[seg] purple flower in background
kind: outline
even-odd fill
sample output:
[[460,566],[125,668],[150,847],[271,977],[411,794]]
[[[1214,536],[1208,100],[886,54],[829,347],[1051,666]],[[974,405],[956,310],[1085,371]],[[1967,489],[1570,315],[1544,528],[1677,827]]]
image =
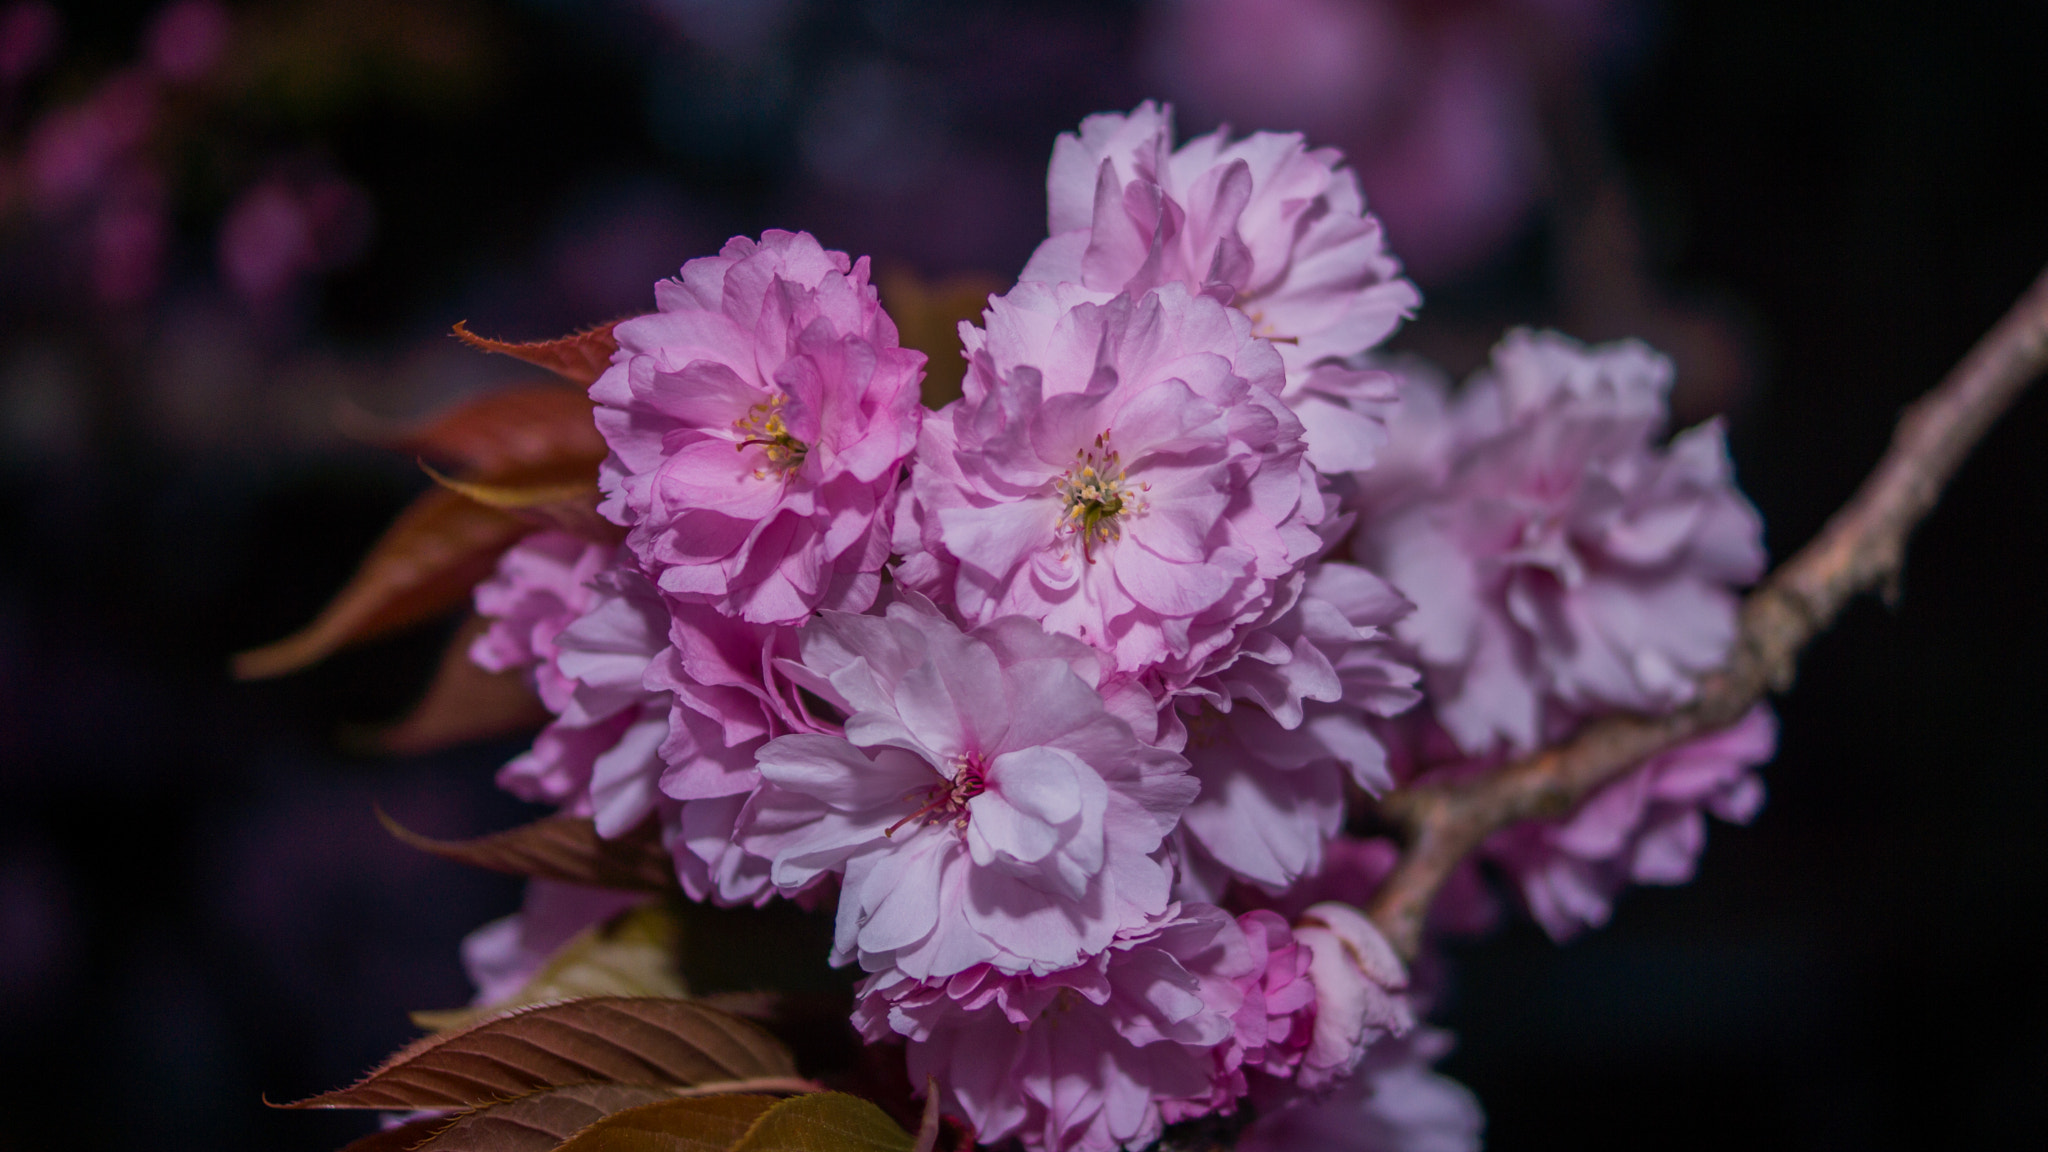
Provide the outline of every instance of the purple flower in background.
[[1721,425],[1710,421],[1660,446],[1671,364],[1643,345],[1628,341],[1589,349],[1556,334],[1515,331],[1496,349],[1492,364],[1453,405],[1431,397],[1403,414],[1394,434],[1436,419],[1449,422],[1448,432],[1421,427],[1415,435],[1444,452],[1438,466],[1409,469],[1410,480],[1438,471],[1443,481],[1406,489],[1366,472],[1359,480],[1369,510],[1357,538],[1357,556],[1414,601],[1417,610],[1395,627],[1423,664],[1434,715],[1468,755],[1531,750],[1571,718],[1606,710],[1665,710],[1691,698],[1695,676],[1720,664],[1735,633],[1736,587],[1755,579],[1763,564],[1760,520],[1734,486]]
[[307,275],[346,264],[358,254],[369,237],[371,212],[367,197],[351,183],[329,174],[318,172],[307,175],[269,177],[244,191],[225,215],[218,238],[218,264],[228,284],[244,301],[261,306],[286,295]]
[[216,0],[177,0],[157,12],[146,34],[146,58],[153,69],[166,80],[186,82],[199,78],[212,69],[224,52],[230,35],[230,17],[224,6]]
[[926,422],[913,479],[913,510],[897,543],[909,558],[898,576],[980,623],[1019,613],[1104,651],[1118,674],[1146,675],[1170,688],[1184,684],[1285,597],[1301,568],[1321,547],[1325,500],[1304,457],[1300,422],[1278,399],[1283,367],[1270,345],[1251,336],[1245,316],[1176,284],[1099,303],[1079,286],[1025,283],[990,304],[985,331],[962,326],[971,360],[962,398]]
[[1309,149],[1300,134],[1258,133],[1233,143],[1223,129],[1174,148],[1171,110],[1146,102],[1129,114],[1094,115],[1057,141],[1048,179],[1050,238],[1037,249],[1020,278],[1027,281],[1080,284],[1102,293],[1133,293],[1174,282],[1246,311],[1255,335],[1272,340],[1287,368],[1285,396],[1307,423],[1311,457],[1326,471],[1368,467],[1393,390],[1391,375],[1334,363],[1380,344],[1421,300],[1385,247],[1378,222],[1366,210],[1355,179],[1334,149]]
[[18,0],[0,10],[0,84],[15,84],[31,76],[48,58],[61,36],[61,21],[54,7],[41,0]]
[[846,711],[845,735],[792,734],[768,742],[757,757],[765,781],[741,827],[740,844],[774,862],[774,882],[793,891],[830,872],[843,872],[834,956],[874,971],[893,966],[914,979],[942,978],[985,963],[1005,972],[1046,972],[1075,965],[1167,907],[1171,866],[1158,855],[1163,840],[1197,788],[1180,756],[1144,744],[1103,702],[1094,652],[1021,618],[1003,618],[965,633],[920,598],[892,603],[881,617],[828,612],[803,630],[803,664],[812,690]]
[[1734,823],[1747,823],[1764,803],[1764,785],[1753,769],[1774,756],[1777,730],[1768,706],[1758,706],[1736,725],[1663,752],[1593,794],[1568,819],[1554,822],[1529,822],[1503,829],[1489,839],[1482,850],[1515,880],[1533,916],[1555,940],[1563,941],[1583,928],[1601,926],[1609,919],[1615,894],[1628,883],[1674,885],[1691,881],[1706,838],[1705,812]]
[[896,330],[868,283],[868,262],[825,250],[810,235],[770,231],[759,242],[735,237],[718,256],[690,261],[677,278],[656,285],[658,312],[618,324],[619,354],[591,391],[600,430],[614,452],[602,469],[603,513],[631,529],[627,544],[666,593],[757,623],[799,623],[818,607],[859,610],[873,602],[888,549],[890,511],[901,465],[917,443],[922,354],[899,347]]

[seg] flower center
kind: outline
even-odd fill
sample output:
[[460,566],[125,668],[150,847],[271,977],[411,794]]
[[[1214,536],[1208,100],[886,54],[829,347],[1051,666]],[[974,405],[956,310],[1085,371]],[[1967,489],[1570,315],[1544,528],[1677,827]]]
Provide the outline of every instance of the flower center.
[[1121,537],[1120,521],[1125,515],[1141,513],[1148,507],[1141,494],[1149,490],[1149,483],[1130,486],[1118,452],[1109,444],[1108,433],[1097,434],[1093,447],[1077,450],[1075,462],[1053,482],[1064,504],[1059,532],[1080,539],[1085,561],[1092,563],[1092,547]]
[[768,468],[755,470],[756,478],[765,478],[770,471],[787,474],[802,464],[809,447],[791,434],[782,415],[786,397],[778,394],[766,401],[751,406],[746,416],[734,422],[735,430],[743,436],[735,446],[739,452],[752,445],[763,446]]
[[[967,753],[954,758],[955,772],[951,779],[923,790],[926,803],[916,811],[886,829],[884,834],[886,839],[906,825],[921,820],[927,824],[951,821],[963,831],[969,822],[968,802],[986,791],[987,763],[979,753]],[[912,792],[905,798],[913,798],[920,793]]]

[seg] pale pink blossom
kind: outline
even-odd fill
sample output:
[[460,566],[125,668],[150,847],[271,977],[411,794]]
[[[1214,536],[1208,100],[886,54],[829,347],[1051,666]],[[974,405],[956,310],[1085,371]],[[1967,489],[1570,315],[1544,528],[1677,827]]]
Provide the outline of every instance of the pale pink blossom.
[[1305,1092],[1284,1081],[1261,1080],[1253,1092],[1259,1115],[1235,1143],[1244,1152],[1478,1152],[1485,1121],[1478,1102],[1469,1089],[1431,1069],[1453,1046],[1449,1033],[1426,1027],[1374,1044],[1354,1073],[1324,1092]]
[[901,466],[917,442],[922,355],[899,346],[897,332],[868,282],[868,262],[823,249],[809,234],[770,231],[759,242],[735,237],[717,256],[690,261],[677,278],[656,285],[658,311],[617,325],[620,352],[591,390],[598,426],[613,450],[601,473],[605,515],[629,527],[628,545],[665,593],[758,623],[798,623],[819,607],[859,610],[873,602],[888,549],[890,512]]
[[1277,892],[1321,868],[1324,844],[1336,834],[1344,818],[1346,779],[1373,796],[1391,787],[1384,750],[1368,719],[1404,711],[1418,700],[1418,672],[1400,659],[1382,629],[1409,612],[1409,603],[1379,578],[1352,564],[1320,563],[1311,568],[1301,598],[1273,623],[1252,631],[1229,664],[1200,679],[1178,702],[1176,719],[1186,718],[1186,754],[1203,789],[1181,824],[1182,892],[1215,901],[1232,878]]
[[1698,675],[1719,665],[1735,635],[1736,589],[1757,577],[1763,562],[1760,519],[1735,487],[1721,425],[1710,421],[1661,445],[1671,363],[1633,340],[1589,349],[1557,334],[1515,331],[1496,349],[1492,364],[1453,405],[1432,398],[1403,414],[1394,434],[1432,419],[1450,422],[1449,434],[1424,428],[1417,434],[1443,450],[1442,480],[1399,491],[1362,476],[1372,501],[1357,538],[1357,556],[1414,601],[1417,610],[1395,627],[1423,664],[1433,714],[1469,756],[1534,749],[1559,721],[1608,710],[1666,710],[1691,698]]
[[1385,249],[1378,221],[1366,212],[1356,179],[1335,149],[1310,149],[1299,134],[1258,133],[1232,142],[1225,128],[1173,148],[1172,110],[1146,102],[1129,114],[1094,115],[1057,141],[1048,177],[1050,235],[1026,265],[1022,280],[1080,284],[1100,293],[1135,293],[1173,282],[1246,311],[1255,335],[1272,340],[1286,367],[1285,397],[1306,424],[1310,457],[1322,471],[1348,471],[1370,466],[1395,389],[1388,373],[1345,362],[1384,340],[1419,304],[1420,296]]
[[1482,852],[1504,869],[1517,885],[1532,915],[1559,942],[1588,927],[1600,927],[1609,919],[1615,894],[1628,884],[1678,885],[1692,880],[1706,837],[1705,813],[1739,824],[1750,821],[1764,803],[1764,785],[1753,769],[1775,755],[1776,723],[1768,707],[1760,705],[1729,729],[1671,748],[1597,791],[1563,821],[1522,823],[1493,834]]
[[1294,1078],[1302,1087],[1316,1091],[1350,1074],[1368,1049],[1382,1037],[1403,1035],[1414,1027],[1414,1016],[1404,993],[1409,982],[1406,968],[1375,925],[1354,907],[1339,902],[1324,902],[1308,907],[1294,925],[1293,936],[1310,954],[1308,978],[1317,993],[1313,1030]]
[[913,501],[897,546],[909,556],[898,577],[979,623],[1018,613],[1098,648],[1119,674],[1141,675],[1169,690],[1186,684],[1253,624],[1284,608],[1303,566],[1324,546],[1317,529],[1329,513],[1315,474],[1304,458],[1300,422],[1276,397],[1282,366],[1270,345],[1251,336],[1247,318],[1177,284],[1099,304],[1078,286],[1026,283],[990,303],[985,331],[962,325],[970,363],[962,398],[926,422],[913,477]]
[[473,663],[491,672],[529,671],[542,702],[555,713],[565,710],[574,683],[562,675],[556,664],[558,634],[591,607],[598,595],[590,582],[609,565],[617,550],[567,533],[549,531],[528,535],[500,557],[494,575],[475,586],[474,599],[477,614],[489,621],[486,631],[473,642],[468,654]]
[[870,1043],[905,1035],[912,1082],[936,1079],[946,1111],[966,1118],[984,1145],[1015,1137],[1027,1148],[1047,1152],[1105,1152],[1146,1147],[1160,1136],[1164,1124],[1230,1108],[1245,1089],[1246,1044],[1286,1046],[1308,1006],[1298,949],[1293,949],[1284,924],[1254,921],[1251,931],[1215,907],[1192,905],[1154,925],[1128,931],[1077,966],[1040,975],[1015,975],[981,964],[942,981],[919,982],[894,969],[864,981],[853,1021]]
[[845,712],[844,737],[799,732],[769,741],[756,758],[766,786],[757,794],[740,831],[741,846],[773,861],[775,883],[793,891],[829,873],[843,873],[834,954],[837,963],[856,959],[871,972],[893,966],[915,979],[942,978],[983,963],[1008,972],[1045,972],[1072,966],[1167,907],[1170,872],[1160,845],[1197,788],[1180,756],[1145,744],[1104,703],[1095,653],[1020,617],[1001,618],[965,634],[922,598],[906,598],[876,617],[826,612],[802,632],[803,664],[811,690]]

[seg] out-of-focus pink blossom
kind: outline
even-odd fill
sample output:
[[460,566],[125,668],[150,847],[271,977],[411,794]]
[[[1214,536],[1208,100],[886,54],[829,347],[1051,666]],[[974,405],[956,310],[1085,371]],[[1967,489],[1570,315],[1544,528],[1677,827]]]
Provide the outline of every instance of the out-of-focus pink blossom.
[[91,229],[93,290],[99,301],[110,304],[131,304],[151,296],[160,281],[168,240],[168,213],[162,182],[153,170],[135,165],[109,181],[93,211]]
[[529,535],[501,556],[494,575],[477,586],[473,595],[478,614],[490,621],[488,629],[473,642],[468,655],[476,665],[494,672],[530,670],[539,697],[550,710],[559,714],[567,707],[575,683],[562,675],[557,663],[559,633],[591,607],[598,595],[591,581],[607,567],[616,550],[569,534],[549,531]]
[[[1267,923],[1258,923],[1257,948],[1243,927],[1218,908],[1192,905],[1156,926],[1128,931],[1080,965],[1041,975],[1009,975],[982,964],[943,981],[920,983],[893,969],[864,982],[853,1021],[870,1042],[907,1035],[911,1080],[935,1077],[948,1111],[968,1119],[985,1145],[1015,1137],[1027,1148],[1049,1152],[1097,1152],[1142,1148],[1158,1138],[1164,1124],[1228,1108],[1244,1090],[1242,1073],[1231,1065],[1234,1037],[1265,1039],[1274,1005],[1263,1003],[1267,961],[1276,954],[1275,993],[1303,1009],[1296,953],[1285,944],[1277,954],[1267,947]],[[1272,1029],[1282,1038],[1295,1032],[1290,1012]],[[1248,1009],[1248,991],[1261,998]]]
[[138,71],[128,71],[109,79],[83,102],[47,113],[31,128],[25,149],[28,184],[35,207],[47,212],[60,211],[81,202],[97,191],[110,172],[146,139],[156,120],[158,96],[153,79]]
[[845,712],[844,737],[795,733],[772,740],[757,755],[764,786],[741,828],[740,844],[774,862],[775,883],[792,891],[829,872],[843,872],[834,955],[839,962],[858,959],[870,972],[894,966],[913,979],[939,979],[984,963],[1004,972],[1047,972],[1075,965],[1167,908],[1170,870],[1158,849],[1197,788],[1180,756],[1147,745],[1105,706],[1094,652],[1020,617],[1001,618],[965,634],[920,597],[891,603],[882,617],[827,612],[803,630],[803,666],[810,689]]
[[529,881],[522,908],[517,913],[483,925],[464,938],[461,948],[463,966],[477,990],[473,1002],[479,1006],[493,1004],[512,996],[536,976],[554,954],[576,934],[648,899],[644,893],[589,888],[538,879]]
[[1626,776],[1598,790],[1567,819],[1557,822],[1529,822],[1505,829],[1490,838],[1482,850],[1515,880],[1534,918],[1555,940],[1565,940],[1584,928],[1601,926],[1610,918],[1614,895],[1628,883],[1674,885],[1691,881],[1706,837],[1705,812],[1735,823],[1747,823],[1764,804],[1764,785],[1753,769],[1774,756],[1777,726],[1768,707],[1760,705],[1733,727],[1660,753]]
[[1371,794],[1390,788],[1385,749],[1368,725],[1368,717],[1397,714],[1417,702],[1419,672],[1399,659],[1381,630],[1410,611],[1408,602],[1377,577],[1350,563],[1322,563],[1311,568],[1301,598],[1275,622],[1253,632],[1228,666],[1197,681],[1178,708],[1200,708],[1187,719],[1186,754],[1203,789],[1183,818],[1183,892],[1218,900],[1228,879],[1240,879],[1277,892],[1321,867],[1323,846],[1342,826],[1346,777]]
[[55,9],[43,0],[18,0],[0,10],[0,84],[16,84],[32,75],[50,55],[61,35],[61,20]]
[[176,0],[158,12],[145,35],[145,55],[151,67],[166,79],[183,83],[196,79],[213,68],[226,48],[230,33],[230,17],[224,6],[216,0]]
[[890,513],[901,464],[917,443],[922,355],[899,346],[896,330],[868,282],[868,262],[825,250],[810,235],[770,231],[759,242],[735,237],[717,257],[694,260],[655,290],[660,311],[619,324],[616,362],[592,388],[599,427],[614,452],[601,471],[605,514],[630,528],[629,545],[666,592],[757,623],[797,624],[819,607],[859,610],[873,602],[888,549]]
[[1300,421],[1277,398],[1284,370],[1270,345],[1253,337],[1246,317],[1176,283],[1099,303],[1079,285],[1026,282],[990,304],[985,331],[962,325],[970,362],[962,398],[926,422],[913,479],[914,508],[897,540],[908,559],[898,576],[980,623],[1020,613],[1106,652],[1115,670],[1176,689],[1198,674],[1248,626],[1273,612],[1323,543],[1316,530],[1328,513],[1314,471],[1305,459]]
[[260,305],[285,296],[303,276],[342,264],[355,256],[368,235],[369,205],[364,195],[351,184],[328,175],[305,179],[271,177],[246,190],[226,214],[218,239],[218,263],[230,286],[245,300]]
[[[1059,137],[1048,177],[1050,237],[1034,254],[1021,276],[1026,281],[1080,284],[1101,293],[1136,293],[1174,282],[1246,311],[1258,336],[1272,339],[1287,368],[1287,396],[1316,396],[1326,419],[1372,421],[1373,409],[1355,415],[1344,399],[1385,403],[1391,381],[1382,374],[1328,363],[1366,351],[1386,338],[1421,299],[1384,246],[1378,221],[1368,214],[1353,176],[1333,149],[1309,149],[1300,134],[1258,133],[1233,143],[1222,129],[1174,148],[1171,111],[1147,102],[1128,115],[1102,114],[1086,119],[1078,132]],[[1335,428],[1327,445],[1317,436],[1324,421],[1303,414],[1319,466],[1334,470],[1369,465],[1371,444],[1359,444],[1357,429]],[[1316,366],[1326,366],[1315,392],[1307,392]]]
[[1283,1081],[1261,1080],[1254,1093],[1259,1116],[1239,1137],[1235,1146],[1246,1152],[1478,1152],[1485,1118],[1475,1097],[1466,1087],[1434,1071],[1431,1066],[1449,1052],[1453,1042],[1448,1032],[1421,1027],[1403,1037],[1386,1039],[1374,1045],[1353,1074],[1323,1093],[1304,1092]]
[[1492,364],[1453,405],[1433,397],[1403,412],[1394,434],[1432,420],[1449,421],[1449,433],[1422,427],[1416,435],[1446,453],[1439,467],[1411,469],[1410,480],[1440,472],[1442,480],[1402,491],[1368,472],[1358,482],[1369,509],[1357,538],[1357,556],[1407,595],[1418,608],[1395,628],[1424,666],[1433,715],[1471,757],[1531,749],[1577,718],[1606,710],[1665,710],[1692,697],[1695,676],[1720,664],[1735,633],[1736,587],[1755,579],[1763,563],[1760,518],[1735,488],[1720,423],[1701,424],[1659,448],[1672,369],[1668,360],[1632,340],[1590,349],[1555,334],[1515,331],[1496,350]]

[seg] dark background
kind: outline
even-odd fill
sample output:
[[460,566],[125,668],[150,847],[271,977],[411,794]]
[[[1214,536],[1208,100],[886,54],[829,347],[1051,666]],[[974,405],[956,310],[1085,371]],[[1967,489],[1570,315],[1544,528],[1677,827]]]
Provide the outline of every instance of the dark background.
[[[531,338],[645,307],[651,281],[737,232],[796,227],[904,273],[1014,275],[1043,229],[1043,165],[1058,130],[1156,93],[1181,100],[1183,126],[1306,127],[1349,148],[1428,300],[1396,344],[1468,369],[1509,321],[1556,323],[1595,339],[1641,331],[1677,354],[1687,418],[1729,410],[1739,472],[1781,557],[1806,540],[1878,457],[1900,406],[1932,384],[2047,263],[2048,9],[2034,3],[1269,0],[1238,4],[1260,28],[1382,29],[1378,72],[1272,76],[1209,55],[1172,4],[634,0],[231,4],[228,39],[211,71],[168,91],[146,136],[85,193],[35,193],[29,165],[38,127],[136,65],[156,3],[58,5],[62,33],[35,68],[0,78],[0,1036],[0,1147],[334,1148],[362,1121],[262,1108],[345,1082],[412,1034],[403,1012],[464,1001],[460,936],[516,906],[517,885],[419,857],[375,828],[373,801],[430,833],[478,833],[524,817],[488,780],[514,744],[394,761],[349,756],[349,731],[397,715],[423,684],[445,629],[379,642],[277,683],[231,683],[225,658],[307,620],[422,477],[333,431],[337,401],[388,416],[420,412],[516,376],[445,339],[451,322]],[[1993,1148],[2038,1140],[2048,1114],[2048,1010],[2039,976],[2048,796],[2043,732],[2048,397],[2031,395],[1991,434],[1914,542],[1898,607],[1863,601],[1803,661],[1763,814],[1747,829],[1716,825],[1695,884],[1626,895],[1612,925],[1560,949],[1524,923],[1459,948],[1441,1019],[1461,1037],[1445,1068],[1481,1095],[1493,1148]],[[277,251],[229,227],[255,187],[292,189],[318,241],[276,277],[232,272]],[[109,213],[132,203],[161,256],[127,280],[103,271]]]

